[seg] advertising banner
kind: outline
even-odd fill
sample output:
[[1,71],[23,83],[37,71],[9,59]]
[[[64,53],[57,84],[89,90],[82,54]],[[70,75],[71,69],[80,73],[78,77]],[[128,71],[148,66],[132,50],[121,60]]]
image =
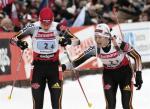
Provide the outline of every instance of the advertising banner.
[[24,67],[24,63],[23,61],[21,65],[18,73],[16,73],[16,69],[19,61],[19,58],[21,54],[21,52],[19,48],[11,45],[9,43],[9,39],[16,33],[9,33],[3,32],[5,33],[0,33],[0,82],[9,81],[11,81],[15,79],[16,78],[18,80],[25,80],[26,78]]
[[11,56],[9,44],[9,39],[0,39],[0,43],[1,41],[0,46],[0,75],[6,75],[11,73],[11,63],[10,65]]
[[[138,51],[142,58],[142,62],[144,63],[146,62],[150,62],[150,36],[149,37],[150,31],[150,22],[139,22],[137,23],[126,23],[120,24],[121,29],[123,33],[123,40],[129,43]],[[114,26],[113,29],[117,34],[121,37],[120,33],[119,28],[118,26]]]

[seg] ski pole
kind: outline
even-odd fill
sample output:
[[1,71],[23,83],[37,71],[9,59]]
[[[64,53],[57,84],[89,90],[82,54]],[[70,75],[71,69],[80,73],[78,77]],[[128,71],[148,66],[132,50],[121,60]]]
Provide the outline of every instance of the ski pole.
[[17,65],[15,77],[13,81],[12,87],[10,93],[8,97],[9,101],[10,99],[11,101],[12,95],[14,88],[17,78],[17,76],[19,72],[22,61],[22,58],[24,51],[22,51],[19,59],[18,65]]
[[[72,61],[70,58],[69,54],[66,49],[66,47],[64,47],[64,49],[67,55],[68,59],[71,64],[72,69],[75,76],[77,80],[82,91],[88,105],[88,107],[92,107],[92,103],[90,103],[86,95],[81,83],[77,74],[76,71],[73,66]],[[63,37],[65,35],[67,31],[70,31],[68,30],[70,29],[66,28],[65,32],[62,32],[62,30],[59,29],[60,28],[58,25],[57,29],[58,27],[58,30],[60,30],[60,31],[62,34]]]
[[[123,33],[121,29],[118,17],[116,13],[116,9],[114,7],[113,12],[114,16],[115,16],[117,21],[117,25],[118,25],[121,36],[122,41],[123,39]],[[131,66],[132,72],[134,72],[133,67],[131,63],[130,57],[129,59]],[[133,75],[135,79],[135,74],[133,74]]]
[[65,52],[67,55],[68,59],[71,64],[72,69],[76,79],[77,79],[77,80],[82,91],[88,105],[88,107],[92,107],[92,103],[90,103],[86,95],[82,85],[78,76],[75,69],[74,69],[72,61],[70,58],[69,54],[66,49],[66,47],[64,47]]
[[116,18],[117,24],[118,25],[121,36],[122,41],[123,39],[123,35],[120,25],[118,17],[116,13],[116,9],[114,7],[113,9],[113,13]]

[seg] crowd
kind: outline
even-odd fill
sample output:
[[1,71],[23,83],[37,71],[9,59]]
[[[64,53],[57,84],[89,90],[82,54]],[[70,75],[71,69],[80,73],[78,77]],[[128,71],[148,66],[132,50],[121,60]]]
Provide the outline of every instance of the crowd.
[[[150,0],[14,0],[11,4],[7,4],[4,8],[0,8],[0,31],[17,31],[19,30],[27,24],[38,20],[38,16],[39,12],[42,8],[44,5],[50,6],[54,13],[54,20],[57,22],[62,22],[66,24],[67,26],[71,27],[79,14],[84,6],[85,8],[85,17],[83,26],[84,25],[88,25],[97,24],[101,22],[109,24],[110,23],[116,23],[116,18],[113,13],[112,11],[114,8],[117,9],[117,12],[120,23],[127,22],[134,22],[149,21],[150,19]],[[14,6],[15,7],[18,21],[14,21],[12,20],[13,10]],[[46,1],[45,5],[44,2],[44,1]]]

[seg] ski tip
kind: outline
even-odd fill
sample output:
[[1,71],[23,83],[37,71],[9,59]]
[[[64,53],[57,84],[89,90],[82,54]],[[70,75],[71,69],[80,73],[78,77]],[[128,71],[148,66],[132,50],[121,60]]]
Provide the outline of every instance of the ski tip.
[[89,108],[93,107],[92,106],[92,103],[88,103]]
[[11,96],[8,96],[8,100],[11,100]]

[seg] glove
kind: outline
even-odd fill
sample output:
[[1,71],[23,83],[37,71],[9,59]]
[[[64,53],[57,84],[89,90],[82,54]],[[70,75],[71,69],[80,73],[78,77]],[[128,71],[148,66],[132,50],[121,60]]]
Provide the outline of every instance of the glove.
[[28,48],[28,43],[25,41],[18,40],[17,42],[17,46],[21,48],[23,50],[27,48]]
[[63,47],[65,47],[67,45],[71,45],[71,39],[70,38],[60,37],[59,42],[59,44]]
[[136,74],[135,80],[136,84],[133,85],[138,88],[135,90],[140,90],[142,86],[143,81],[142,78],[142,73],[141,75],[142,72],[141,71],[137,71]]
[[66,65],[64,64],[63,64],[61,65],[62,69],[63,73],[66,69]]

